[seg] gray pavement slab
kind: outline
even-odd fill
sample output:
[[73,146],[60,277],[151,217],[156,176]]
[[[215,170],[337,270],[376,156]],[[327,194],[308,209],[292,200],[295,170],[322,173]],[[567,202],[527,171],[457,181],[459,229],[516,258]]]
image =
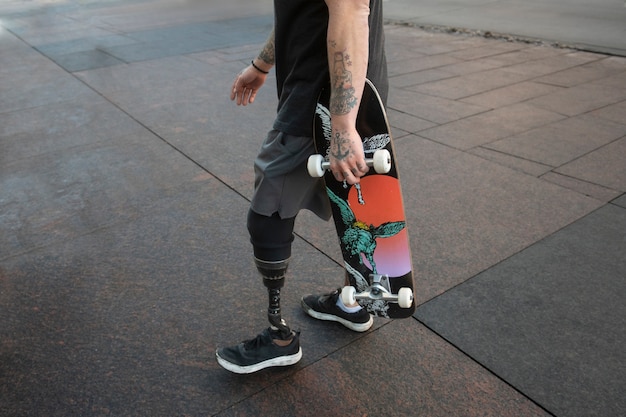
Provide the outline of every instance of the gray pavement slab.
[[[280,398],[286,415],[296,406],[300,415],[323,415],[327,409],[386,415],[407,415],[417,410],[426,415],[567,415],[582,398],[605,399],[604,416],[621,415],[624,379],[618,368],[604,372],[626,340],[623,333],[601,329],[623,329],[623,314],[611,299],[622,294],[623,260],[624,167],[626,59],[564,48],[395,25],[386,26],[392,90],[388,110],[398,149],[417,276],[418,319],[400,321],[377,320],[373,330],[363,335],[346,331],[342,326],[311,320],[299,310],[300,295],[338,287],[343,277],[334,227],[305,212],[299,217],[291,270],[282,305],[291,325],[302,330],[303,361],[296,366],[244,377],[228,374],[214,362],[214,348],[249,338],[265,326],[266,295],[251,262],[245,216],[253,182],[252,159],[277,107],[272,74],[253,107],[237,108],[227,97],[233,76],[257,53],[271,24],[271,2],[236,0],[214,4],[160,0],[106,1],[67,0],[55,2],[4,1],[0,6],[0,187],[0,368],[0,415],[272,415],[271,397]],[[491,320],[469,329],[463,319],[451,323],[458,305],[472,321],[483,319],[491,309],[504,324],[517,317],[523,332],[503,335]],[[388,1],[387,18],[403,7],[403,18],[449,10],[445,3]],[[516,341],[534,343],[546,333],[551,351],[540,345],[519,360],[506,359]],[[598,290],[585,277],[599,272],[606,285]],[[577,286],[562,290],[564,270]],[[353,363],[356,355],[372,366],[364,371]],[[448,305],[440,320],[427,312]],[[563,381],[565,389],[546,391],[556,381]],[[463,6],[486,7],[486,2],[462,2]],[[541,384],[533,387],[533,365]],[[571,382],[584,369],[590,376]]]
[[626,336],[626,312],[621,301],[626,291],[624,279],[626,244],[626,212],[621,208],[608,205],[565,228],[420,307],[416,313],[420,320],[457,347],[534,399],[549,412],[559,416],[620,416],[626,411],[626,402],[623,395],[626,385],[624,379],[626,356],[621,342]]

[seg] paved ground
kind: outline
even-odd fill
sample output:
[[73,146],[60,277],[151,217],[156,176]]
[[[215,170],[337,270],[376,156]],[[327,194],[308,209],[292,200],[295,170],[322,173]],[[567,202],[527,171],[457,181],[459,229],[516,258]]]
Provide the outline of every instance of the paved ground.
[[[161,1],[2,1],[0,15],[0,416],[224,416],[247,415],[279,416],[622,416],[626,414],[626,307],[626,117],[626,58],[576,50],[434,32],[394,24],[386,27],[391,80],[389,114],[398,147],[418,280],[418,311],[412,320],[381,321],[367,334],[353,334],[340,326],[312,321],[299,310],[300,295],[336,287],[342,275],[333,227],[305,214],[298,220],[294,259],[283,303],[292,326],[302,329],[303,361],[294,367],[243,377],[224,372],[214,361],[214,348],[250,337],[265,326],[265,292],[254,271],[244,220],[252,185],[251,159],[270,124],[276,103],[272,79],[253,107],[237,108],[226,97],[233,76],[256,53],[271,25],[271,4],[240,0],[205,8],[201,2]],[[405,17],[414,16],[413,2],[388,1],[391,16],[402,3]]]

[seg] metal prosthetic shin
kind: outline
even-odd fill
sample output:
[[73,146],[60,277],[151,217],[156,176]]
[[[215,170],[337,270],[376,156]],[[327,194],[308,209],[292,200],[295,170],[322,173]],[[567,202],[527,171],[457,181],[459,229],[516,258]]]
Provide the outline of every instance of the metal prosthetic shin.
[[263,261],[255,259],[256,266],[263,278],[263,282],[268,291],[269,300],[268,313],[268,318],[271,326],[279,331],[281,339],[287,340],[292,337],[292,331],[281,317],[280,298],[280,294],[281,290],[284,285],[285,277],[288,265],[288,260],[272,262]]

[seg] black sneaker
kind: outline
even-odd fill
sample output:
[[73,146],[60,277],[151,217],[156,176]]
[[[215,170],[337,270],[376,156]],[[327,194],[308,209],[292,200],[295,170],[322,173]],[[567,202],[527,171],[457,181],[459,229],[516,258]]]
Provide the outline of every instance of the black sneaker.
[[240,374],[244,374],[256,372],[265,368],[279,366],[287,366],[295,364],[302,358],[302,352],[299,343],[299,332],[292,332],[293,336],[290,344],[286,346],[280,346],[274,343],[272,339],[280,339],[279,335],[269,328],[263,331],[255,338],[241,343],[235,346],[217,349],[216,353],[217,361],[222,367],[232,372]]
[[302,297],[301,302],[301,306],[308,315],[317,319],[331,321],[335,321],[354,331],[363,332],[369,330],[373,323],[373,318],[364,308],[355,313],[349,313],[344,311],[336,305],[339,294],[339,290],[332,293],[324,295],[310,295]]

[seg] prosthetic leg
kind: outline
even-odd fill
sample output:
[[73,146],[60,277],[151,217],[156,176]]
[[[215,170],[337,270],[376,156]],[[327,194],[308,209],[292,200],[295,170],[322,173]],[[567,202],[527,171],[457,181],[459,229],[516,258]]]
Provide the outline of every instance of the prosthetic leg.
[[263,282],[268,291],[269,302],[268,307],[268,319],[273,329],[279,331],[281,340],[287,340],[291,338],[292,334],[291,330],[281,316],[280,299],[280,294],[281,290],[284,285],[285,277],[288,265],[288,260],[272,262],[263,261],[255,259],[256,266],[263,278]]
[[289,340],[292,336],[292,331],[281,317],[280,298],[280,292],[283,287],[291,253],[291,244],[293,240],[293,229],[296,218],[282,219],[277,214],[268,217],[256,213],[250,210],[248,216],[248,228],[253,246],[256,266],[263,279],[263,283],[268,291],[269,302],[268,311],[268,319],[273,330],[277,331],[281,340]]

